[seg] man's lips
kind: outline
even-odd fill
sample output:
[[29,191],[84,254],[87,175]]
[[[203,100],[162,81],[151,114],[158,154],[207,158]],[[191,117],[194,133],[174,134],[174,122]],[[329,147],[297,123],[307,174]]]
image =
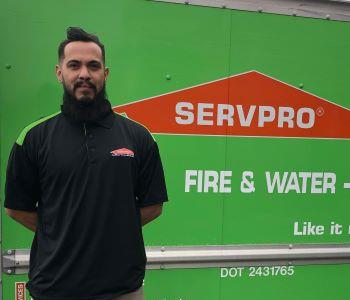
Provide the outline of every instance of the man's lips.
[[78,84],[75,88],[75,90],[86,90],[90,91],[91,90],[95,90],[94,86],[87,84]]

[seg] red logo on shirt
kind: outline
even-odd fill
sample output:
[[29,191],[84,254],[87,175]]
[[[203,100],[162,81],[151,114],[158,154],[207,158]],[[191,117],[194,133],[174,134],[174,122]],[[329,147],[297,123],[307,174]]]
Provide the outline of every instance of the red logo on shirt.
[[112,156],[121,156],[134,157],[134,153],[133,151],[126,148],[120,148],[122,149],[117,149],[110,152]]
[[18,300],[25,300],[26,298],[26,291],[25,282],[15,282],[15,288],[16,292],[15,299]]

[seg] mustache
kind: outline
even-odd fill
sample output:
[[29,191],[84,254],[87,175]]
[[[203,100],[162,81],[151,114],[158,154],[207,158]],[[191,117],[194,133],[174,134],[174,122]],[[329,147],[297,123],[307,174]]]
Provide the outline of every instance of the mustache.
[[84,85],[86,85],[94,90],[95,94],[97,91],[97,89],[95,85],[89,81],[79,80],[81,81],[78,81],[74,84],[73,89],[74,93],[76,90],[76,89]]
[[[112,111],[111,105],[107,98],[107,94],[106,92],[105,85],[103,85],[102,90],[95,94],[94,99],[90,99],[86,101],[78,101],[75,97],[71,90],[70,92],[64,84],[63,86],[63,102],[61,106],[62,113],[66,116],[73,121],[84,122],[92,122],[97,120],[103,117],[107,114]],[[82,81],[74,83],[78,88],[82,83],[90,87],[94,86],[93,84]]]

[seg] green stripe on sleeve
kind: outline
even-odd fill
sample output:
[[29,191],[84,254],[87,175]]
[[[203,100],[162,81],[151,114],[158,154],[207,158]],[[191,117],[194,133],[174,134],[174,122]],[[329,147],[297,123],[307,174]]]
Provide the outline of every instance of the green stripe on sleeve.
[[47,120],[48,119],[57,115],[62,112],[60,111],[58,112],[57,112],[48,116],[42,118],[26,126],[22,131],[18,137],[16,141],[17,144],[21,146],[22,146],[24,140],[26,136],[26,135],[29,131],[31,129],[37,125]]

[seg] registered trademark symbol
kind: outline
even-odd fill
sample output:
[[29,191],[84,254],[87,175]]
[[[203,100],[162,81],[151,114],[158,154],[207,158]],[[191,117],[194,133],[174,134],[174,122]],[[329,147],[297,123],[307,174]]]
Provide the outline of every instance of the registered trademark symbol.
[[316,109],[316,113],[318,116],[322,116],[324,114],[324,110],[323,107],[319,107]]

